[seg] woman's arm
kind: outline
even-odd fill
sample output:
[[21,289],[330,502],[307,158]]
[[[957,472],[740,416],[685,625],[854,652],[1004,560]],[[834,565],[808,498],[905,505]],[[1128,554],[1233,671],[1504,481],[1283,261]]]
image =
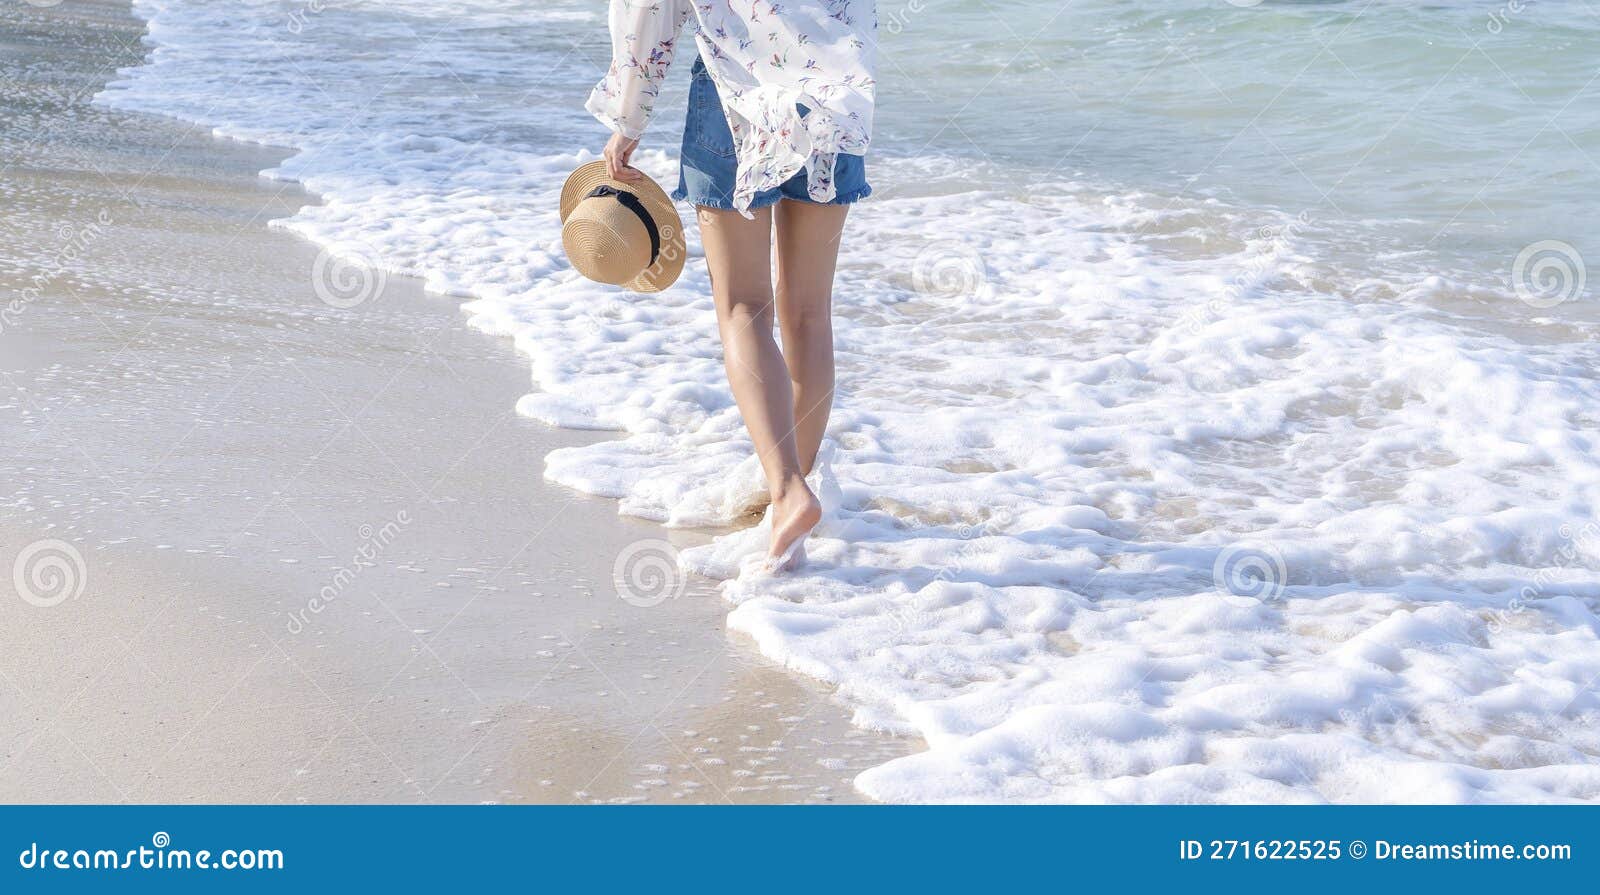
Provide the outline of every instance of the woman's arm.
[[610,177],[622,180],[635,180],[641,175],[628,166],[632,153],[649,122],[660,86],[672,61],[678,36],[692,9],[690,0],[610,0],[609,20],[613,59],[606,75],[592,92],[586,105],[587,109],[615,132],[605,150]]

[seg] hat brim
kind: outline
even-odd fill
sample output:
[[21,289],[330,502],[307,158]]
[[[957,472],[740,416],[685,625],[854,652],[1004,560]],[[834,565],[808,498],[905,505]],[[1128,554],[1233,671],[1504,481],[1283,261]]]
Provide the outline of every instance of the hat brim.
[[656,261],[622,287],[637,292],[658,292],[671,286],[680,275],[686,261],[686,247],[682,222],[675,205],[665,191],[649,175],[643,175],[640,180],[631,182],[617,181],[608,176],[604,159],[583,164],[571,174],[562,188],[559,206],[559,216],[563,225],[571,213],[595,187],[605,185],[635,194],[656,223],[661,245]]

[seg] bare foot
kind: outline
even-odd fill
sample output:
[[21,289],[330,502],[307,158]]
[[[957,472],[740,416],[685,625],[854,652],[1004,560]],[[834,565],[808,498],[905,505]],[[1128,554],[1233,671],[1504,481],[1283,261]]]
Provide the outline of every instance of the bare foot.
[[771,511],[773,523],[768,560],[781,571],[793,567],[804,560],[798,558],[803,547],[799,544],[821,519],[822,509],[820,502],[803,480],[797,480],[782,492],[773,494]]

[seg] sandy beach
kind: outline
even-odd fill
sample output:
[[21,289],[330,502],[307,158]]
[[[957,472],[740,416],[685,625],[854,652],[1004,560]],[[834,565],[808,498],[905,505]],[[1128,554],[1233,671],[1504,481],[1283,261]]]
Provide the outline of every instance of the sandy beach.
[[[291,184],[257,178],[282,152],[213,138],[203,127],[88,104],[114,71],[142,60],[141,25],[120,2],[66,3],[56,8],[0,7],[3,54],[23,61],[0,85],[6,237],[0,255],[0,294],[8,303],[0,343],[0,553],[7,582],[0,608],[0,797],[7,802],[679,802],[854,801],[853,775],[918,746],[856,728],[826,688],[785,672],[723,626],[726,608],[711,585],[667,566],[649,594],[623,600],[614,581],[619,557],[650,559],[707,538],[618,517],[615,502],[582,496],[542,480],[544,454],[604,437],[548,428],[513,412],[529,385],[528,367],[507,341],[468,329],[455,301],[424,293],[418,281],[346,265],[266,223],[318,200]],[[13,564],[47,559],[20,582]]]

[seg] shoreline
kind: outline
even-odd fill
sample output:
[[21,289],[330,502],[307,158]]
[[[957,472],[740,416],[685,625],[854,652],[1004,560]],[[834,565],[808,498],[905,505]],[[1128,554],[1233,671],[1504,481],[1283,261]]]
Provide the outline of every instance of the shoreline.
[[[7,717],[0,799],[7,801],[851,801],[853,774],[909,750],[907,742],[859,731],[821,685],[791,675],[724,630],[725,607],[708,582],[681,580],[654,606],[621,601],[611,586],[616,561],[638,545],[702,543],[703,537],[617,517],[615,504],[544,483],[540,461],[549,450],[603,439],[518,418],[512,408],[528,390],[527,364],[506,340],[479,333],[414,279],[341,266],[324,251],[265,223],[318,200],[297,185],[254,176],[284,157],[268,147],[213,139],[199,126],[64,102],[74,113],[33,157],[19,156],[1,177],[31,199],[17,211],[27,263],[0,271],[0,286],[38,289],[0,337],[10,416],[1,426],[21,445],[6,472],[23,486],[0,509],[0,545],[7,561],[39,541],[64,541],[82,554],[83,593],[47,609],[5,600]],[[85,59],[139,42],[125,3],[90,4],[96,27],[52,36]],[[83,5],[25,13],[81,25]],[[338,287],[353,281],[367,293],[347,308]],[[96,236],[63,251],[66,232]],[[57,72],[61,87],[85,72]]]

